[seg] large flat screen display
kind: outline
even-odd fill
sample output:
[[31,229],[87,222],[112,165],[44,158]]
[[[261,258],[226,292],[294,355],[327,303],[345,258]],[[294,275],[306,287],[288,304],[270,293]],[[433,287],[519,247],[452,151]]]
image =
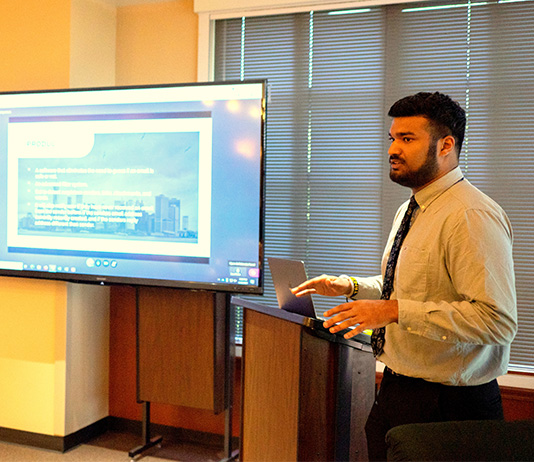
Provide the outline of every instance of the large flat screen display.
[[206,289],[243,293],[261,293],[263,265],[263,170],[264,154],[265,82],[261,81],[235,82],[0,93],[0,275],[48,278],[99,283],[121,283]]

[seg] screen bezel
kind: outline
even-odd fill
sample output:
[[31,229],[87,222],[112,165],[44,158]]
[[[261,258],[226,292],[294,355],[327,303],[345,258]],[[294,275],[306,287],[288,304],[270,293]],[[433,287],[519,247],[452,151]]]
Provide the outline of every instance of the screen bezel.
[[146,85],[116,86],[34,90],[0,92],[0,96],[11,95],[21,95],[90,92],[104,92],[110,90],[125,90],[171,88],[177,88],[258,84],[262,85],[262,106],[260,144],[259,201],[258,259],[259,275],[257,285],[245,285],[223,282],[209,282],[193,280],[157,279],[145,277],[100,275],[89,274],[23,270],[15,269],[0,268],[0,276],[23,278],[55,280],[70,282],[106,285],[132,285],[205,290],[243,294],[263,294],[264,280],[264,256],[265,188],[265,133],[267,102],[267,81],[263,79],[248,79],[235,81],[195,82]]

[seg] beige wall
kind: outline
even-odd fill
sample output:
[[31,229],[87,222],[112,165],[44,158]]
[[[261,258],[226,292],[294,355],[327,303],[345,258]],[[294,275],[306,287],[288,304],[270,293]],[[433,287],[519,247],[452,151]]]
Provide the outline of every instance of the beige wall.
[[179,83],[196,81],[197,73],[197,51],[198,19],[193,10],[193,0],[176,0],[142,5],[127,6],[118,8],[117,25],[116,85],[129,85],[167,83]]
[[95,86],[115,86],[116,58],[116,28],[117,8],[98,0],[71,0],[70,55],[70,87],[75,88]]

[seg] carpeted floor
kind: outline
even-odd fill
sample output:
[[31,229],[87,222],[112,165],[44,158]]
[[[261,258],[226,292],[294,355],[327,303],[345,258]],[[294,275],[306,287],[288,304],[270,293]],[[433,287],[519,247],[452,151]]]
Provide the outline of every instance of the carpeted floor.
[[[109,432],[85,444],[76,447],[64,453],[8,443],[0,442],[0,462],[122,462],[129,461],[128,452],[140,443],[140,436],[129,433]],[[166,462],[170,460],[184,462],[207,462],[218,461],[223,458],[223,449],[218,447],[164,440],[160,448],[152,448],[137,458],[140,462]]]

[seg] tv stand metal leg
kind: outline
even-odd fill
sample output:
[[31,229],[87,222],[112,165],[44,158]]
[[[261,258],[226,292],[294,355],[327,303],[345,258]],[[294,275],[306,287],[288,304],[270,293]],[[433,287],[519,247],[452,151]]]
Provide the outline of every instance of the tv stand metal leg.
[[143,402],[143,411],[142,430],[143,444],[129,451],[128,455],[132,461],[139,455],[152,447],[160,445],[162,441],[162,436],[151,437],[150,426],[150,402]]
[[226,336],[225,355],[225,423],[224,446],[224,458],[218,462],[230,462],[238,460],[239,454],[239,449],[233,450],[232,445],[233,398],[235,358],[236,354],[235,349],[235,328],[236,322],[235,309],[230,302],[230,298],[227,294],[225,297]]

